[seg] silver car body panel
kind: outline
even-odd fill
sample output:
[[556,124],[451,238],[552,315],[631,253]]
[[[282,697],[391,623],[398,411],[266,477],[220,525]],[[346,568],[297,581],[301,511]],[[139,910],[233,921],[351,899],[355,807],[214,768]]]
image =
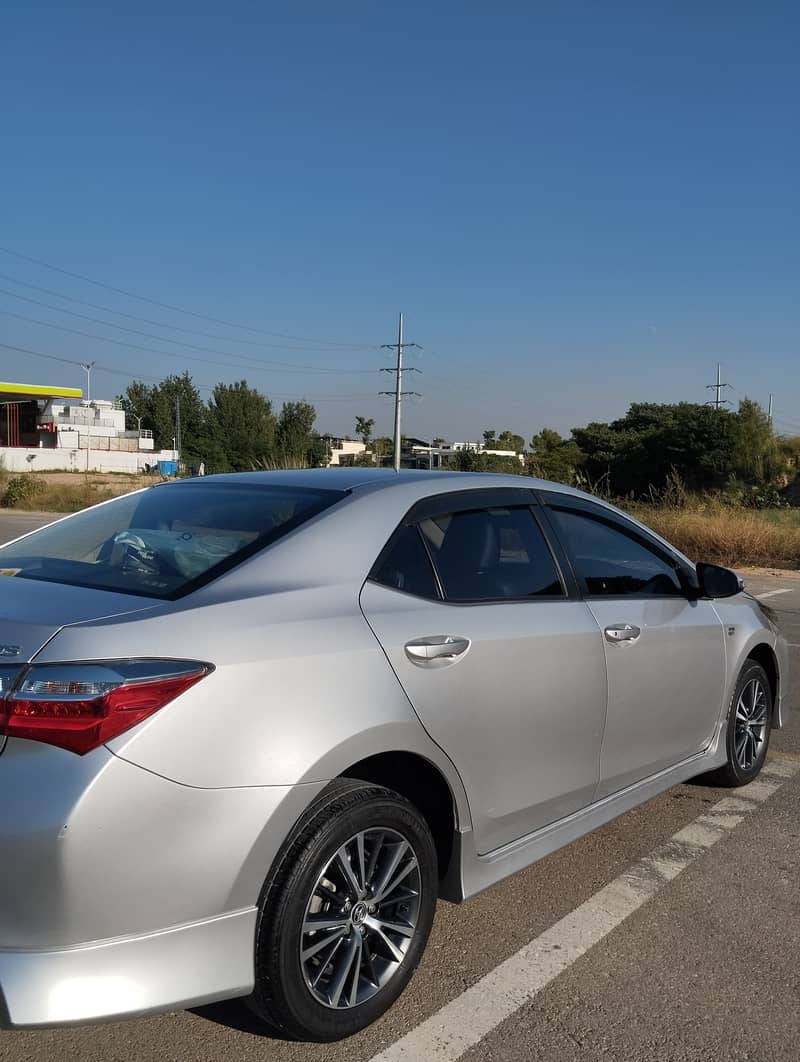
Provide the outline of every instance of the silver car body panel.
[[596,800],[609,795],[686,759],[710,746],[723,706],[726,672],[726,657],[722,622],[710,601],[674,597],[644,598],[593,598],[587,603],[601,630],[628,623],[642,631],[636,640],[615,642],[603,637],[607,664],[609,706],[601,756],[600,779]]
[[724,747],[718,736],[707,750],[679,764],[602,799],[560,821],[553,823],[494,852],[481,856],[476,850],[473,838],[466,831],[460,831],[457,837],[458,858],[452,860],[443,892],[446,897],[469,898],[506,877],[524,868],[658,795],[671,787],[724,764],[726,760]]
[[136,937],[118,938],[55,951],[23,950],[0,950],[0,980],[5,996],[5,1005],[15,1027],[65,1026],[185,1008],[249,993],[253,987],[253,943],[257,914],[255,906],[215,918]]
[[151,599],[81,587],[6,577],[0,578],[0,645],[19,651],[1,654],[0,663],[6,665],[30,661],[62,626],[84,621],[138,614],[162,604]]
[[[595,795],[606,711],[606,669],[599,629],[583,601],[529,601],[464,605],[424,600],[368,582],[361,594],[361,606],[429,735],[451,756],[469,794],[476,844],[480,852],[490,851],[589,804]],[[430,670],[412,663],[404,650],[407,642],[429,635],[451,635],[468,638],[470,649],[445,667]],[[564,747],[571,748],[568,760],[562,755]]]
[[256,904],[266,873],[286,835],[325,784],[204,789],[182,785],[123,761],[102,747],[82,757],[43,744],[10,738],[0,766],[0,789],[3,795],[3,815],[0,819],[0,849],[7,856],[3,861],[3,902],[0,906],[0,939],[3,948],[48,950],[122,936],[137,935],[211,918]]
[[[265,880],[286,838],[328,781],[377,753],[408,752],[435,766],[451,791],[455,850],[441,892],[451,900],[467,897],[664,789],[724,761],[723,726],[741,662],[756,647],[769,646],[784,669],[786,650],[758,604],[744,594],[715,604],[726,658],[720,689],[686,745],[694,749],[703,726],[710,731],[705,750],[605,796],[600,775],[606,707],[605,650],[598,609],[579,600],[459,607],[418,600],[365,582],[376,557],[408,509],[431,494],[496,487],[574,491],[517,477],[351,470],[244,474],[254,482],[325,486],[352,491],[340,503],[189,596],[172,602],[11,578],[0,580],[0,642],[21,646],[20,658],[57,662],[155,656],[208,661],[216,670],[149,719],[85,756],[17,738],[8,739],[0,757],[0,856],[5,874],[0,920],[0,993],[11,1025],[59,1024],[150,1012],[243,994],[252,988],[254,915]],[[404,640],[431,634],[465,635],[473,641],[466,658],[452,667],[426,673],[400,657]],[[485,713],[495,685],[494,710],[502,711],[498,722]],[[633,699],[616,716],[636,720]],[[526,677],[511,683],[510,671],[519,667]],[[684,623],[661,615],[661,628]]]
[[784,696],[789,676],[789,662],[787,645],[761,607],[758,601],[745,592],[730,598],[714,600],[713,605],[723,625],[723,634],[726,651],[726,683],[723,710],[723,720],[727,718],[727,713],[742,664],[753,651],[765,646],[772,650],[777,666],[778,687],[774,706],[773,729],[781,729],[784,724],[785,702]]

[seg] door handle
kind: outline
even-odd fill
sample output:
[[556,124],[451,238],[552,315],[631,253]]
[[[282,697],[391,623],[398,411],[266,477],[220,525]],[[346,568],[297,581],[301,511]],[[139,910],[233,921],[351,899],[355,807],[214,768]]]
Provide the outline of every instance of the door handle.
[[467,638],[451,635],[436,635],[409,641],[405,646],[406,655],[416,666],[439,667],[455,662],[469,649],[471,642]]
[[628,642],[632,642],[638,639],[641,634],[641,629],[637,626],[630,624],[620,624],[607,627],[604,631],[605,636],[608,641],[613,643]]

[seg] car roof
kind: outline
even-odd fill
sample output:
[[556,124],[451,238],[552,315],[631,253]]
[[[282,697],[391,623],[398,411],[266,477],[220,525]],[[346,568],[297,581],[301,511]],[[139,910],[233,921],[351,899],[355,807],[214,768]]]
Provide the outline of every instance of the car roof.
[[[242,592],[251,593],[255,585],[265,588],[273,584],[285,587],[288,572],[300,573],[305,586],[321,586],[333,583],[363,583],[372,564],[403,517],[415,503],[433,495],[500,488],[523,491],[542,490],[586,499],[637,524],[638,520],[605,501],[572,487],[523,475],[432,470],[399,470],[380,468],[347,467],[341,468],[260,471],[220,474],[158,484],[150,489],[179,491],[203,484],[229,485],[235,483],[338,491],[345,495],[340,503],[332,506],[272,545],[266,553],[257,554],[196,593],[203,597]],[[640,524],[650,537],[660,541],[672,552],[682,556],[670,543]],[[194,593],[186,601],[195,601]]]
[[[227,473],[205,476],[202,481],[207,483],[235,481],[241,483],[306,487],[310,488],[355,491],[368,487],[374,491],[415,485],[422,487],[433,480],[445,492],[495,486],[513,486],[524,489],[541,488],[572,492],[570,487],[526,476],[463,472],[443,470],[422,470],[379,468],[346,467]],[[200,481],[198,476],[191,480],[170,481],[175,484]]]

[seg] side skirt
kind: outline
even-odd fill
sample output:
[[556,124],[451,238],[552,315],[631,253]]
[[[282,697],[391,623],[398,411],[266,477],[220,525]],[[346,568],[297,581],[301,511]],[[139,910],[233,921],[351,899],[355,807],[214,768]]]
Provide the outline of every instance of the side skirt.
[[453,902],[460,902],[524,868],[682,782],[723,765],[726,761],[725,745],[718,732],[715,742],[705,751],[586,807],[484,856],[477,855],[472,830],[458,831],[454,838],[454,850],[445,878],[441,881],[440,896]]

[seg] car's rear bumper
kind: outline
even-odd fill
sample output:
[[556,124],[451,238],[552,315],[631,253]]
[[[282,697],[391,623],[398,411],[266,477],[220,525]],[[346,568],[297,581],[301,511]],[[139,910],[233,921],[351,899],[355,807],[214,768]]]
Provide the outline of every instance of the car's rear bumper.
[[0,1006],[11,1025],[56,1025],[106,1019],[180,1007],[249,992],[253,983],[255,911],[265,880],[286,836],[325,783],[204,790],[178,784],[123,760],[101,747],[82,757],[38,742],[10,738],[0,760]]
[[127,937],[53,950],[0,950],[0,1025],[7,1027],[42,1027],[107,1020],[183,1008],[250,993],[253,986],[253,946],[257,909],[248,907],[222,916],[145,935]]

